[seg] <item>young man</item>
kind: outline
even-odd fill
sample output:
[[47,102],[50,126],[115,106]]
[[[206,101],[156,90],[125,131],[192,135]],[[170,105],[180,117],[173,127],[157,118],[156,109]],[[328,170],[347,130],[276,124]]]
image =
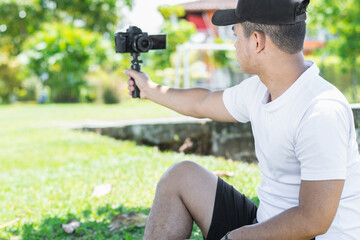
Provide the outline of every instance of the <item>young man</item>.
[[360,240],[360,164],[352,111],[345,97],[333,86],[319,76],[319,70],[314,62],[304,60],[302,50],[305,33],[306,8],[309,0],[239,0],[237,9],[216,11],[212,20],[215,25],[234,25],[233,29],[236,36],[235,47],[238,61],[244,73],[257,75],[229,89],[214,92],[204,89],[174,89],[153,83],[146,74],[133,71],[125,71],[129,78],[129,92],[134,91],[133,82],[130,77],[134,78],[141,91],[141,98],[151,100],[185,115],[201,118],[210,118],[218,121],[239,122],[251,122],[255,141],[256,153],[263,179],[258,189],[260,204],[258,208],[242,194],[198,164],[186,161],[175,164],[164,174],[158,184],[154,201],[146,227],[144,239],[186,239],[191,235],[193,220],[197,223],[207,239],[288,240],[302,239],[333,240]]

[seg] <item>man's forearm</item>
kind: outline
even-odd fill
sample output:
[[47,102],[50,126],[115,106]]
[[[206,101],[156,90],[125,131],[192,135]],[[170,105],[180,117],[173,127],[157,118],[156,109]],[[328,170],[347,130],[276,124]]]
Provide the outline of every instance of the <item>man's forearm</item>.
[[147,99],[185,115],[200,118],[209,118],[218,121],[231,122],[235,122],[236,120],[228,111],[225,106],[223,100],[223,91],[212,91],[200,88],[184,89],[175,89],[159,85],[155,83],[144,73],[132,70],[128,70],[124,72],[128,77],[128,87],[130,96],[135,89],[134,86],[134,78],[140,90],[140,95],[142,99]]
[[281,240],[310,240],[316,236],[324,233],[324,229],[321,229],[313,223],[307,215],[302,211],[300,207],[296,207],[285,211],[282,213],[262,223],[242,227],[233,231],[228,235],[229,239],[236,240],[274,240],[272,239]]
[[206,89],[197,88],[189,89],[176,89],[156,84],[155,84],[150,87],[146,88],[144,93],[146,98],[161,105],[171,109],[184,115],[200,118],[204,117],[198,109],[199,103],[211,92]]

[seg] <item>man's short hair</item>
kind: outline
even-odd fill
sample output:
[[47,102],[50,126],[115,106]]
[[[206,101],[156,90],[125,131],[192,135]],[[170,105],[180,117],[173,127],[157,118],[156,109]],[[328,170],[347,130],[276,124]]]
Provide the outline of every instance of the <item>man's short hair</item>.
[[299,52],[303,50],[303,46],[306,32],[306,22],[299,22],[295,24],[289,25],[272,25],[252,23],[247,21],[242,24],[243,28],[245,37],[249,38],[253,32],[258,31],[262,32],[266,35],[269,36],[273,43],[281,50],[289,54],[294,54]]

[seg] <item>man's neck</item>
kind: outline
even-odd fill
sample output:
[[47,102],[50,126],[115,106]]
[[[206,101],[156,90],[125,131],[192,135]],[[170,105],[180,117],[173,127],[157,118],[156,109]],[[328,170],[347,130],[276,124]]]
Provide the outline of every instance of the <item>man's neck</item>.
[[270,93],[269,102],[274,100],[280,96],[300,77],[302,73],[306,71],[307,67],[305,63],[304,57],[302,53],[284,56],[277,58],[271,59],[271,64],[264,64],[262,70],[258,75],[260,79],[265,85]]

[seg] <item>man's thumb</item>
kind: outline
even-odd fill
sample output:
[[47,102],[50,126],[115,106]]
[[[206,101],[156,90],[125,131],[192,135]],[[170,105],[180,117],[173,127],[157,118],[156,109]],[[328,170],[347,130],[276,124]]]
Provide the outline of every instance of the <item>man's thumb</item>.
[[125,74],[128,76],[135,78],[139,76],[140,73],[134,70],[130,69],[129,70],[125,70],[124,73]]

